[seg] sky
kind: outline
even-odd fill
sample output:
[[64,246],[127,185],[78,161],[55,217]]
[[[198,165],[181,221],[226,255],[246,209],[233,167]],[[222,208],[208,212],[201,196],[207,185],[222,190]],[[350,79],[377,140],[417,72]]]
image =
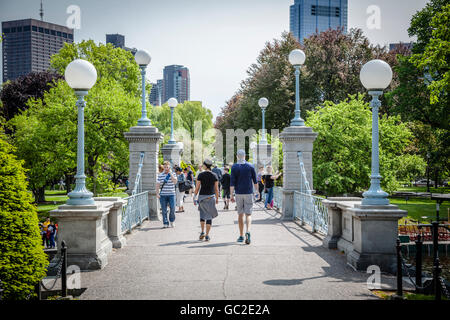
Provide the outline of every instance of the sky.
[[[92,39],[97,42],[106,43],[106,34],[117,33],[125,35],[125,46],[148,50],[153,59],[147,70],[147,78],[153,82],[162,78],[164,66],[174,64],[184,65],[189,68],[191,80],[191,100],[203,102],[203,106],[211,109],[215,118],[225,104],[239,88],[241,81],[247,77],[246,71],[256,59],[266,42],[280,37],[283,31],[289,31],[289,6],[293,4],[294,0],[108,0],[44,0],[44,21],[65,25],[71,14],[66,12],[70,5],[77,5],[80,9],[80,28],[75,30],[75,42]],[[373,44],[387,45],[394,42],[408,42],[415,39],[409,39],[407,32],[412,15],[425,6],[428,0],[348,0],[348,28],[361,28]],[[0,21],[15,20],[29,18],[39,19],[40,0],[0,0]],[[367,20],[373,15],[373,11],[366,12],[373,4],[379,8],[379,29],[368,27]]]

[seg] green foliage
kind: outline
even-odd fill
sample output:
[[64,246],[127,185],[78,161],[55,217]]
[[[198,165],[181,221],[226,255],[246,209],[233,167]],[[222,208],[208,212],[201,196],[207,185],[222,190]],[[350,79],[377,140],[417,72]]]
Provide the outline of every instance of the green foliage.
[[[364,102],[364,96],[360,94],[337,104],[326,101],[323,107],[314,112],[308,112],[308,119],[306,125],[312,127],[314,131],[319,133],[318,137],[315,142],[313,153],[313,172],[316,189],[329,194],[338,194],[360,192],[369,188],[370,182],[371,154],[371,141],[372,115],[368,104]],[[382,176],[382,186],[385,191],[392,192],[398,188],[398,170],[404,156],[404,151],[410,143],[412,135],[405,124],[401,123],[399,117],[392,117],[382,116],[379,122],[380,134],[380,172]],[[420,159],[415,159],[417,164]]]
[[76,59],[83,59],[87,60],[93,64],[97,71],[98,79],[107,79],[117,81],[124,90],[130,94],[140,96],[140,90],[141,77],[139,68],[131,52],[125,50],[120,48],[116,48],[111,44],[97,44],[92,40],[84,41],[78,44],[74,43],[71,44],[65,43],[64,47],[55,55],[51,57],[51,67],[56,70],[59,74],[63,75],[68,64]]
[[[433,16],[431,23],[432,35],[425,47],[423,53],[416,54],[412,56],[411,60],[419,69],[424,70],[432,76],[432,80],[428,87],[430,94],[430,103],[433,105],[443,100],[448,102],[448,94],[450,87],[450,4],[449,4],[442,8],[442,11]],[[447,115],[446,124],[448,127],[448,117]]]
[[42,246],[36,209],[31,203],[32,199],[28,193],[25,172],[20,161],[13,155],[14,148],[4,140],[4,135],[0,133],[0,251],[0,277],[4,291],[4,298],[8,300],[20,300],[27,299],[33,291],[34,287],[45,275],[48,262]]
[[[98,70],[98,78],[97,82],[86,97],[85,120],[85,140],[86,172],[89,177],[102,177],[102,171],[107,171],[114,183],[128,171],[128,144],[124,137],[123,133],[136,124],[140,114],[141,104],[138,92],[138,68],[131,54],[125,50],[102,45],[97,46],[91,41],[67,45],[52,59],[52,64],[59,72],[63,72],[66,65],[75,58],[82,57],[90,60]],[[29,109],[14,118],[11,123],[16,130],[14,140],[19,157],[25,160],[25,165],[29,170],[29,177],[31,189],[42,188],[65,176],[72,176],[76,173],[77,135],[77,99],[74,92],[65,81],[60,81],[45,94],[43,99],[32,99],[28,101]],[[92,191],[97,194],[97,184],[94,183]],[[100,184],[100,189],[111,188],[107,185]]]

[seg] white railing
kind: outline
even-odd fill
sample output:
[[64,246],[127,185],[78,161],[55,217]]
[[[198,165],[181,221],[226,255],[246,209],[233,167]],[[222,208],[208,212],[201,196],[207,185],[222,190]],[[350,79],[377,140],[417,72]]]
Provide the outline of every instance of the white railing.
[[142,184],[141,175],[145,153],[141,152],[139,165],[132,194],[131,196],[124,199],[128,202],[122,208],[122,215],[121,228],[122,232],[131,231],[135,227],[141,224],[145,219],[149,218],[148,195],[148,191],[141,192],[142,190]]
[[328,228],[328,211],[322,202],[322,198],[312,195],[312,191],[308,182],[301,151],[298,155],[301,174],[300,175],[301,178],[300,191],[294,191],[294,218],[299,219],[302,223],[311,226],[314,232],[319,232],[326,235]]

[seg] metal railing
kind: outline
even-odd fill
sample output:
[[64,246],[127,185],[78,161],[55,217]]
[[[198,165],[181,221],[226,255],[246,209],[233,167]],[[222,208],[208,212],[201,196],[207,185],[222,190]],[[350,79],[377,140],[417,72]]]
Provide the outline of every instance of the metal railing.
[[294,191],[294,217],[300,220],[304,224],[311,226],[313,232],[319,232],[326,235],[328,230],[328,212],[327,208],[322,204],[322,198],[305,193]]
[[282,204],[283,198],[282,187],[274,187],[273,190],[273,196],[274,208],[278,209],[281,213],[282,209]]
[[312,195],[312,190],[309,184],[303,162],[302,153],[298,151],[298,156],[300,171],[300,191],[294,191],[294,218],[300,219],[303,225],[305,223],[312,227],[313,231],[322,233],[326,235],[328,230],[328,210],[322,203],[322,198]]
[[419,233],[416,243],[416,264],[414,272],[415,274],[415,279],[412,278],[410,273],[411,265],[407,264],[402,254],[401,247],[401,243],[400,239],[397,239],[396,247],[397,257],[397,292],[393,299],[403,299],[403,271],[406,271],[406,274],[409,279],[410,283],[414,286],[416,293],[431,293],[435,295],[435,300],[441,300],[442,293],[447,299],[450,299],[450,294],[445,283],[444,278],[440,276],[442,269],[440,265],[439,254],[439,243],[438,236],[440,223],[436,221],[429,225],[420,225],[420,227],[431,227],[433,240],[433,280],[426,285],[423,284],[422,277],[422,237]]
[[124,200],[128,200],[126,204],[122,206],[122,215],[121,228],[122,232],[130,231],[136,226],[140,225],[145,219],[149,218],[148,191],[142,192],[142,184],[141,175],[145,153],[141,151],[139,165],[132,194],[131,196],[124,199]]
[[67,294],[67,247],[64,239],[61,243],[61,250],[60,248],[61,256],[57,265],[57,270],[55,278],[53,279],[53,283],[48,287],[45,285],[43,280],[38,282],[35,287],[35,292],[37,296],[36,299],[41,301],[42,297],[41,296],[44,288],[44,292],[46,291],[51,292],[55,286],[59,278],[61,278],[61,296],[66,298]]

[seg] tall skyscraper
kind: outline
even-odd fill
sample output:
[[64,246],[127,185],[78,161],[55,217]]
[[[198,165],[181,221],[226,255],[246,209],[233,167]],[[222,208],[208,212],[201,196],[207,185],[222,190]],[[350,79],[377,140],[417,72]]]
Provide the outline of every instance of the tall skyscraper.
[[149,101],[151,105],[155,106],[159,106],[163,104],[163,80],[161,79],[162,80],[157,80],[157,83],[152,83],[152,87],[151,92],[149,96]]
[[115,47],[125,49],[126,51],[130,51],[134,56],[136,54],[137,50],[136,48],[129,48],[125,46],[125,36],[120,34],[106,34],[106,43],[110,43]]
[[164,76],[163,91],[163,104],[172,97],[175,97],[179,103],[190,100],[190,77],[188,68],[180,65],[171,65],[165,67],[163,72]]
[[295,2],[290,8],[290,31],[301,44],[303,44],[303,40],[315,33],[319,33],[331,29],[335,29],[339,27],[343,27],[345,32],[347,29],[347,20],[348,0],[295,0]]
[[49,69],[51,56],[59,52],[65,43],[73,43],[74,35],[73,30],[63,26],[33,19],[25,19],[21,20],[9,21],[2,22],[2,31],[4,38],[2,43],[3,55],[3,82],[15,79],[23,75],[26,75],[31,72],[41,72]]

